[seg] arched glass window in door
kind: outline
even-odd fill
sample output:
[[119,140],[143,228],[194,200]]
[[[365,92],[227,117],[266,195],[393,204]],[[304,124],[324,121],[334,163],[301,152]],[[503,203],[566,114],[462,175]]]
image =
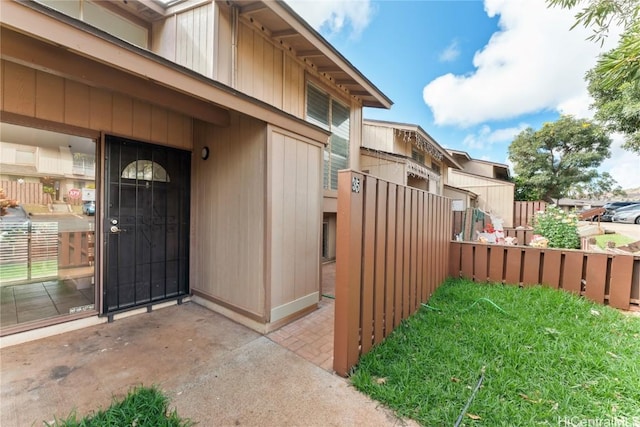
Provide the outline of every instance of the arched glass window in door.
[[165,169],[160,165],[150,160],[139,160],[132,162],[125,167],[122,173],[121,177],[127,179],[135,179],[148,181],[165,182],[170,182],[170,178]]

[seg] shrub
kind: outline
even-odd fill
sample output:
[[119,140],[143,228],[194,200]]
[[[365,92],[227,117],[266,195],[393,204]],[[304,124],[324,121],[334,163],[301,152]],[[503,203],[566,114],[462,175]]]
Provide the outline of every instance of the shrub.
[[560,209],[554,206],[548,206],[545,211],[537,212],[534,218],[534,233],[542,236],[548,239],[548,246],[553,248],[580,249],[580,237],[577,230],[578,217],[573,213],[567,213]]

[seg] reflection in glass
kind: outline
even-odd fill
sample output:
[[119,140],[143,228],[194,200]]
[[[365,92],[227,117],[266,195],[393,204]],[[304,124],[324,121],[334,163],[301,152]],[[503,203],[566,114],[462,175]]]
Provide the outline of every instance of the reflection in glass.
[[160,165],[149,160],[138,160],[133,162],[132,162],[125,167],[122,173],[122,178],[162,182],[170,182],[170,178],[164,168]]
[[0,147],[0,198],[4,207],[0,216],[0,332],[4,335],[17,327],[36,321],[60,319],[73,314],[95,310],[94,260],[95,232],[95,142],[90,139],[4,123],[0,123],[1,142]]

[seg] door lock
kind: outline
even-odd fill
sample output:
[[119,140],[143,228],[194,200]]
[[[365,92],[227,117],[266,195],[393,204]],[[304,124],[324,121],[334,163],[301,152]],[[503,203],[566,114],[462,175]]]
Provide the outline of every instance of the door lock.
[[115,225],[114,225],[110,227],[110,231],[113,233],[119,233],[124,230],[121,229]]

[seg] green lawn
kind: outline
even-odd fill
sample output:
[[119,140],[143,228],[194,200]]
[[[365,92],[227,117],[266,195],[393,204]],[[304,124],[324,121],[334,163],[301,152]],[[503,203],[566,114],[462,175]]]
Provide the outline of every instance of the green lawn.
[[182,419],[175,411],[168,411],[168,399],[156,387],[137,387],[129,392],[127,396],[122,401],[114,401],[110,407],[80,419],[74,414],[63,420],[57,420],[52,424],[44,423],[50,427],[118,427],[125,426],[148,427],[186,427],[194,425],[193,421]]
[[606,248],[606,243],[610,241],[615,243],[615,247],[622,246],[636,241],[638,240],[627,236],[615,233],[617,234],[605,234],[599,235],[594,237],[596,241],[597,246],[602,249]]
[[[388,339],[362,358],[351,379],[357,388],[394,409],[401,416],[411,418],[427,426],[454,425],[463,412],[463,425],[506,426],[559,425],[584,425],[591,420],[603,420],[611,425],[634,425],[640,421],[640,318],[626,315],[567,293],[537,286],[529,288],[498,285],[480,285],[464,280],[450,280],[440,287],[428,304],[395,330]],[[483,383],[472,399],[472,393],[482,375]],[[628,424],[612,424],[621,419]],[[462,410],[470,400],[468,410]]]

